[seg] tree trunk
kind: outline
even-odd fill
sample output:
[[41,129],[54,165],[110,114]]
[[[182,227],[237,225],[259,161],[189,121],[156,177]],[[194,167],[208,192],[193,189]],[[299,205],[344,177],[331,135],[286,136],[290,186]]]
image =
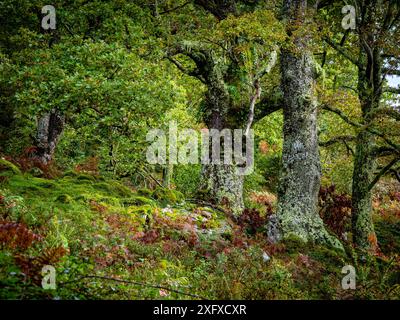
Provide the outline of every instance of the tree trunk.
[[173,164],[166,164],[163,169],[163,186],[166,188],[170,188],[171,186],[171,182],[173,174]]
[[[240,215],[244,208],[243,197],[243,185],[244,177],[237,172],[237,165],[233,164],[223,164],[223,160],[220,164],[212,164],[210,158],[210,164],[202,164],[201,185],[201,189],[206,192],[209,200],[217,204],[221,204],[225,206],[231,211],[233,215]],[[220,131],[228,127],[228,129],[239,129],[240,127],[236,128],[232,128],[234,121],[229,121],[230,100],[228,95],[223,88],[222,90],[219,81],[211,81],[206,97],[206,103],[208,112],[205,113],[203,118],[209,129],[216,129]],[[210,155],[212,146],[210,139],[210,144]],[[221,150],[224,150],[223,146],[221,144]],[[223,158],[223,154],[221,154],[221,159]]]
[[227,206],[235,216],[240,215],[244,208],[243,197],[243,176],[237,174],[235,165],[215,165],[212,164],[208,165],[203,165],[202,170],[203,189],[206,189],[210,196],[213,202]]
[[371,150],[373,138],[372,134],[365,131],[358,134],[354,163],[352,195],[352,218],[353,240],[357,247],[364,249],[370,249],[375,250],[377,246],[377,241],[374,230],[374,227],[371,214],[372,210],[372,194],[369,185],[372,181],[374,177],[375,160],[371,155]]
[[61,134],[63,130],[65,118],[56,110],[54,108],[52,111],[42,116],[38,119],[37,128],[36,146],[36,150],[34,155],[34,159],[41,165],[45,166],[49,164],[52,160],[53,155]]
[[[321,174],[317,130],[317,106],[314,94],[314,68],[312,55],[308,48],[308,38],[294,38],[295,50],[284,49],[281,56],[282,88],[284,95],[284,123],[283,128],[284,138],[282,160],[282,167],[278,197],[277,220],[279,224],[280,238],[285,238],[293,235],[305,241],[328,244],[337,247],[341,247],[341,243],[327,232],[319,215],[317,205]],[[289,28],[297,22],[303,20],[307,6],[305,0],[293,1],[286,0],[286,12]]]
[[[357,247],[374,252],[377,248],[377,240],[372,219],[372,192],[369,187],[374,178],[374,173],[376,166],[375,156],[372,151],[375,143],[375,135],[365,130],[358,133],[354,163],[352,191],[352,222],[353,240]],[[382,74],[381,70],[382,62],[380,55],[375,48],[373,59],[368,59],[366,55],[361,51],[359,61],[363,61],[362,65],[367,67],[359,69],[358,84],[359,99],[361,104],[362,116],[364,123],[367,124],[374,120],[370,117],[372,111],[379,107],[382,92],[380,82]]]

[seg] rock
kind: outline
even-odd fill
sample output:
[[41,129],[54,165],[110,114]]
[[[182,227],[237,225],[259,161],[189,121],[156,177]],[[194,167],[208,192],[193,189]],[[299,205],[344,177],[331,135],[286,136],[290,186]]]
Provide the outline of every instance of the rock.
[[263,252],[262,258],[263,256],[263,261],[266,262],[270,261],[270,256],[265,252]]
[[267,237],[269,241],[273,243],[277,243],[281,238],[281,236],[279,228],[279,222],[277,216],[274,214],[269,217],[268,222],[266,226]]

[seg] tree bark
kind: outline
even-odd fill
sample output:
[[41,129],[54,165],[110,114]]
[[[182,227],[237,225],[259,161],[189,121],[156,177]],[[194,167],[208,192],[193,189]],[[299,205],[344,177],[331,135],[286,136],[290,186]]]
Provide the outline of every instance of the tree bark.
[[[376,160],[373,151],[376,139],[374,134],[362,129],[357,135],[356,149],[354,163],[352,191],[352,222],[353,240],[357,247],[374,252],[377,248],[377,240],[372,219],[372,191],[369,186],[374,179],[374,174],[376,167]],[[380,83],[382,75],[382,59],[378,50],[374,48],[372,56],[361,49],[359,59],[360,65],[358,79],[358,87],[359,99],[361,104],[362,118],[365,125],[373,121],[373,111],[379,108],[382,91]],[[360,48],[363,48],[362,40],[360,40]]]
[[[282,89],[284,93],[284,122],[283,129],[284,139],[282,155],[282,166],[278,196],[277,220],[279,224],[280,234],[277,238],[286,238],[293,235],[307,242],[323,243],[337,247],[341,247],[340,242],[328,233],[318,213],[317,203],[320,184],[321,172],[318,146],[317,125],[317,105],[314,94],[315,72],[313,57],[308,48],[308,36],[292,38],[295,49],[283,49],[281,56]],[[292,1],[285,0],[285,13],[288,24],[288,35],[292,36],[290,28],[298,23],[304,23],[307,6],[307,1],[303,0]]]
[[[237,165],[233,164],[215,164],[211,163],[202,165],[201,184],[201,189],[206,191],[210,201],[228,207],[235,216],[239,215],[244,210],[243,193],[243,186],[244,176],[237,174]],[[225,128],[236,129],[232,128],[232,124],[228,125],[229,112],[230,108],[230,101],[229,96],[224,89],[222,82],[216,77],[213,81],[209,82],[209,87],[206,96],[206,111],[202,117],[209,129],[216,129],[220,131]],[[221,158],[224,156],[221,153]],[[210,146],[211,148],[211,139]]]
[[64,127],[65,118],[56,110],[54,109],[49,112],[43,115],[38,119],[37,125],[36,148],[33,158],[37,161],[39,165],[46,166],[52,161],[53,155],[58,142]]
[[375,160],[371,155],[373,135],[365,131],[358,134],[354,163],[352,195],[352,218],[353,240],[357,247],[364,249],[371,249],[375,252],[377,245],[377,239],[374,231],[374,227],[371,214],[372,210],[372,193],[369,189],[369,183],[374,179]]

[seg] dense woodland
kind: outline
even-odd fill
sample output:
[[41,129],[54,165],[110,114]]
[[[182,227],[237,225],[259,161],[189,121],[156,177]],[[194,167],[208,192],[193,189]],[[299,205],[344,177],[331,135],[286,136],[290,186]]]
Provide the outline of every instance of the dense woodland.
[[[304,0],[74,0],[1,0],[0,11],[0,299],[399,299],[400,293],[400,2],[395,0],[310,1]],[[202,132],[242,129],[254,142],[250,174],[238,174],[241,163],[174,162],[170,153],[159,163],[148,162],[149,133],[153,128],[167,132],[166,147],[175,142],[169,133],[174,124],[178,133],[189,132],[199,141]],[[56,289],[43,286],[43,266],[55,267]],[[355,289],[343,286],[343,279],[351,268],[355,268]],[[186,142],[178,137],[178,147]],[[251,146],[247,139],[242,148]]]

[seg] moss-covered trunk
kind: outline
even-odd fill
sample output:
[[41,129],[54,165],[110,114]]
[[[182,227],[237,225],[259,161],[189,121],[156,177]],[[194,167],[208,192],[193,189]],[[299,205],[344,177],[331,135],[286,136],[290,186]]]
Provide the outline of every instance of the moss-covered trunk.
[[241,213],[244,207],[243,200],[243,176],[237,174],[235,165],[215,165],[212,164],[208,165],[203,165],[202,171],[203,183],[210,197],[214,202],[228,207],[235,216]]
[[[283,238],[293,235],[307,241],[323,243],[340,247],[340,243],[326,231],[323,222],[318,213],[317,203],[321,174],[317,130],[317,106],[314,94],[314,63],[312,54],[308,49],[308,38],[304,37],[292,37],[295,49],[283,49],[281,57],[282,89],[284,93],[284,138],[282,158],[282,166],[278,196],[278,206],[277,215],[280,231]],[[288,29],[303,19],[307,8],[306,1],[286,1],[286,8],[285,12],[288,19]],[[287,30],[290,36],[292,30]]]
[[376,160],[373,151],[375,144],[375,135],[368,130],[368,124],[373,121],[372,115],[374,110],[379,108],[382,91],[380,82],[381,76],[382,61],[379,51],[375,49],[373,55],[373,59],[369,58],[365,53],[361,52],[359,60],[364,68],[359,68],[358,85],[359,99],[361,104],[362,120],[367,128],[358,133],[354,162],[354,166],[352,188],[352,221],[353,241],[359,248],[371,251],[375,251],[377,247],[377,242],[372,219],[372,192],[369,184],[374,180],[376,165]]
[[357,143],[354,162],[352,194],[352,220],[353,238],[355,243],[359,248],[376,250],[375,249],[377,245],[371,213],[372,211],[372,192],[368,188],[374,177],[375,161],[371,154],[373,135],[365,131],[363,131],[357,135]]

